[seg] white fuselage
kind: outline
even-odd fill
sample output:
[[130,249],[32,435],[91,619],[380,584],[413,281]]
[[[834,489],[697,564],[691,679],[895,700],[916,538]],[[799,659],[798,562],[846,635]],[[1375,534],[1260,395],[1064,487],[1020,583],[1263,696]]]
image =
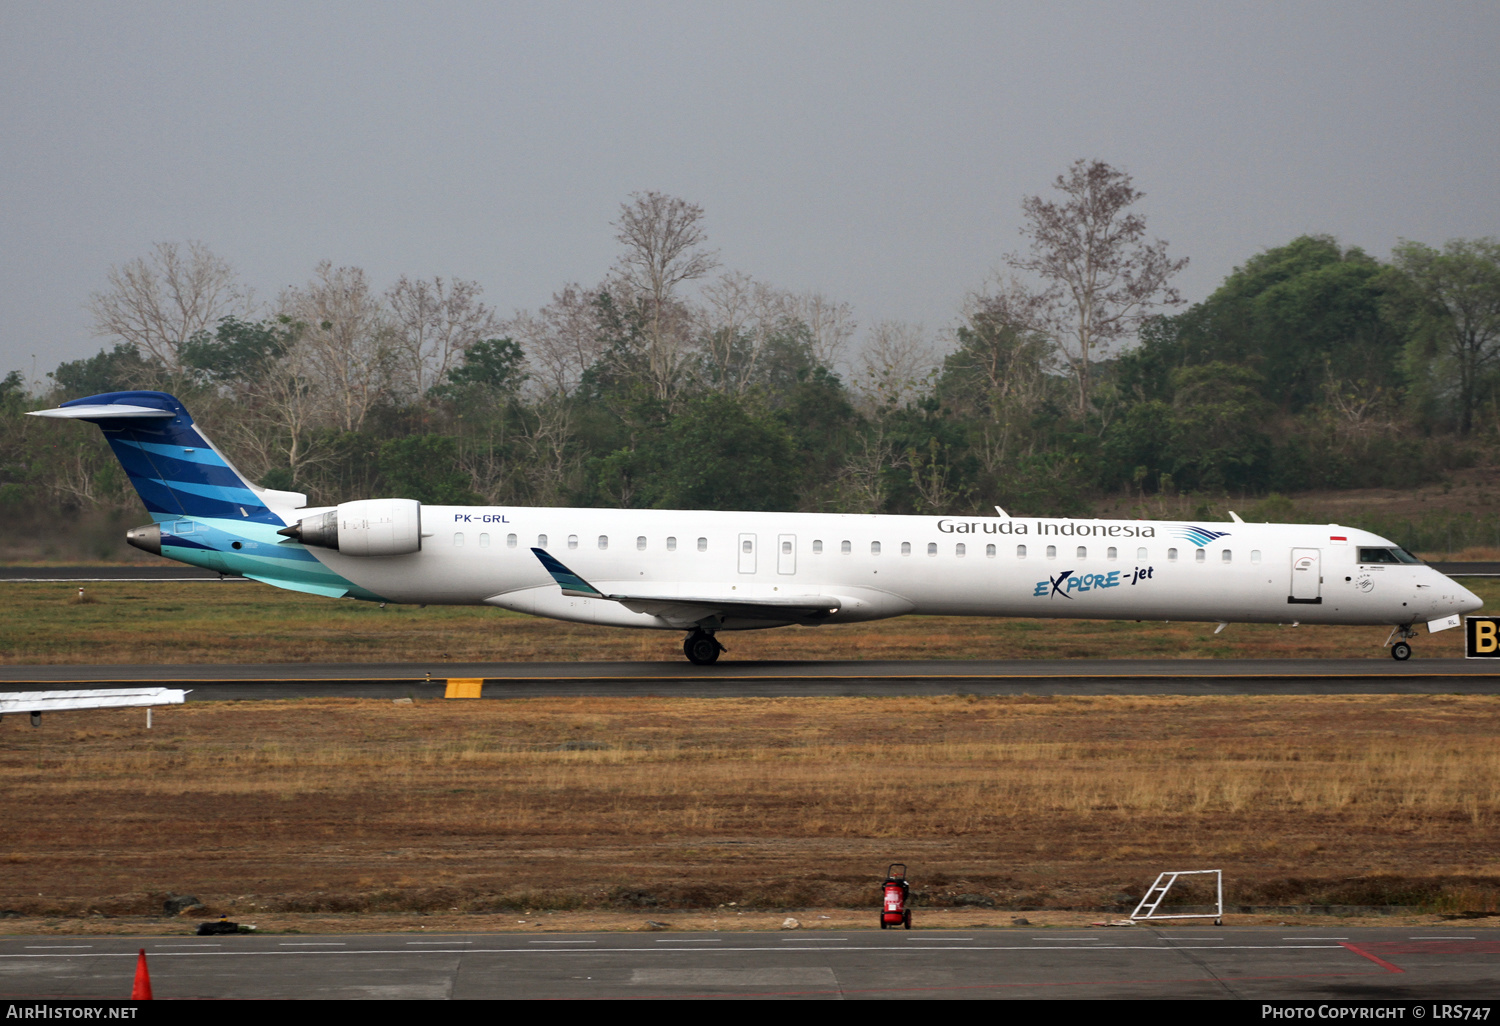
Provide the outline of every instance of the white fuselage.
[[[1411,624],[1476,609],[1483,603],[1464,587],[1424,564],[1359,562],[1361,547],[1391,549],[1394,544],[1367,532],[1335,526],[1015,518],[547,508],[422,506],[422,551],[400,556],[360,557],[326,549],[310,549],[330,571],[397,603],[487,604],[562,620],[638,628],[683,629],[681,620],[631,610],[615,600],[565,595],[531,550],[542,548],[602,592],[671,598],[712,594],[750,603],[815,595],[838,599],[838,610],[823,622],[858,622],[906,614],[1348,624]],[[778,620],[727,618],[720,629],[776,626]]]

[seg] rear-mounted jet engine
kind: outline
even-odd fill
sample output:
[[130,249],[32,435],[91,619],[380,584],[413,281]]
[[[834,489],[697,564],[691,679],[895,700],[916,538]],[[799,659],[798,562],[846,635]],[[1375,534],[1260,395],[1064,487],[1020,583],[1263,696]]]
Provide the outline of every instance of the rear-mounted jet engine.
[[373,499],[343,503],[332,511],[305,518],[277,533],[307,545],[334,549],[351,556],[383,556],[415,553],[421,549],[420,502],[408,499]]

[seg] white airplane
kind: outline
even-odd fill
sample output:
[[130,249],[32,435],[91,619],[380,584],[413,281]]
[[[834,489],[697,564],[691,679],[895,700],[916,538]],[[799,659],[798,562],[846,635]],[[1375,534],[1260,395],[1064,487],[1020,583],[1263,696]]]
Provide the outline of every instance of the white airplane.
[[402,603],[488,605],[566,621],[685,632],[684,655],[697,665],[714,663],[722,650],[717,632],[867,621],[909,614],[1147,620],[1392,625],[1387,644],[1397,660],[1409,659],[1417,622],[1434,632],[1458,625],[1460,615],[1483,606],[1473,593],[1378,535],[1335,525],[1120,521],[1035,517],[914,516],[424,505],[408,498],[368,499],[309,509],[303,494],[259,488],[246,480],[198,430],[179,400],[165,393],[134,391],[81,398],[33,415],[98,424],[153,517],[153,524],[127,533],[132,545],[179,561],[317,595]]

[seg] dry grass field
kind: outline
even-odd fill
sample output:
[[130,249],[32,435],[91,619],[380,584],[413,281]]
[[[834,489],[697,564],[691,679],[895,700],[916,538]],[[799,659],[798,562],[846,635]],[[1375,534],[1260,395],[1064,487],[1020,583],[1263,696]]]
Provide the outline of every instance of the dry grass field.
[[745,926],[785,908],[872,908],[877,883],[889,860],[909,862],[920,907],[1094,909],[1128,902],[1162,869],[1224,868],[1231,903],[1417,906],[1450,914],[1500,911],[1500,762],[1496,698],[1457,695],[1421,697],[644,699],[215,702],[162,709],[148,732],[140,710],[48,715],[41,730],[14,716],[0,724],[0,788],[6,797],[0,904],[0,930],[102,928],[108,916],[156,915],[168,891],[198,894],[212,913],[285,924],[288,916],[340,914],[365,928],[535,922],[580,925],[585,914],[629,911],[634,922],[675,909],[705,909]]
[[[246,582],[130,583],[86,584],[84,603],[77,602],[77,584],[8,584],[0,589],[0,664],[90,664],[324,662],[423,662],[651,660],[681,661],[681,636],[676,632],[639,631],[568,624],[488,608],[389,606],[313,597]],[[1389,628],[1234,625],[1215,636],[1214,624],[906,617],[869,624],[740,632],[724,635],[730,660],[787,659],[1244,658],[1389,658],[1383,647]],[[1462,631],[1452,630],[1415,641],[1415,658],[1462,657]],[[1468,578],[1467,585],[1486,600],[1486,610],[1500,609],[1500,578]]]

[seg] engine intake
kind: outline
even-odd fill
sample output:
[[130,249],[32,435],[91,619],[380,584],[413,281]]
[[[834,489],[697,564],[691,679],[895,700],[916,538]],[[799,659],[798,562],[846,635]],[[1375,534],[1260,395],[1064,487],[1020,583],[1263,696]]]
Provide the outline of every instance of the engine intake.
[[381,556],[410,554],[421,550],[420,503],[410,499],[372,499],[342,503],[333,511],[305,518],[277,533],[307,545],[334,549],[351,556]]

